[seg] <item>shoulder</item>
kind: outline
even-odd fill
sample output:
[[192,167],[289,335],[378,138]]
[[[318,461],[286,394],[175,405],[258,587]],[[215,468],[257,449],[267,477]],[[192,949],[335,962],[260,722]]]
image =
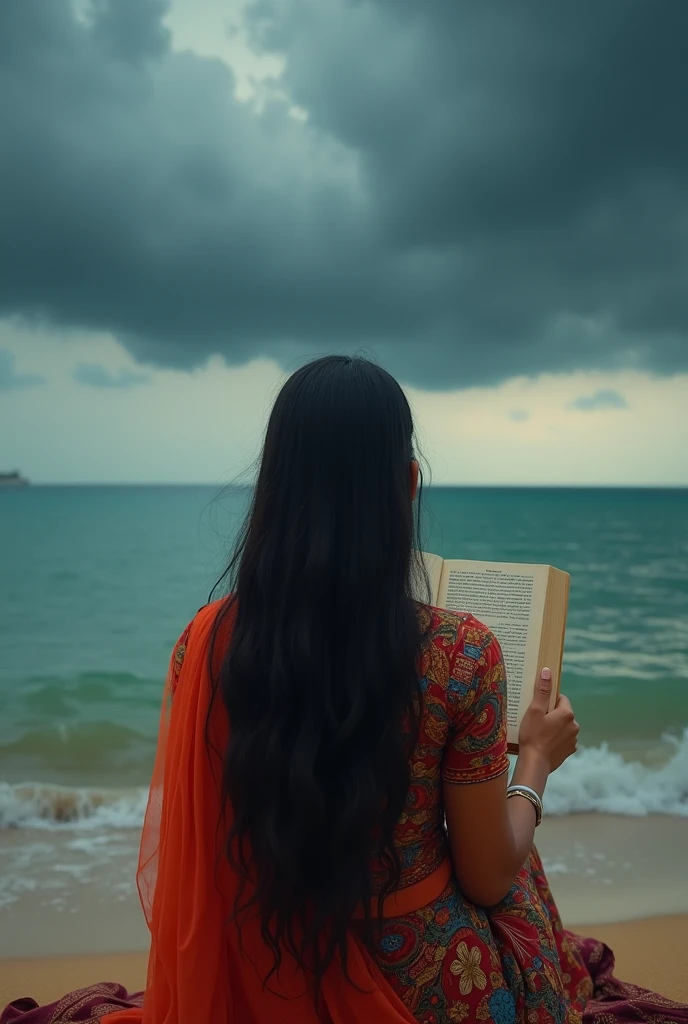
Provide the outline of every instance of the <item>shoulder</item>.
[[184,653],[193,631],[194,642],[202,634],[207,633],[213,626],[221,610],[224,600],[218,600],[201,607],[182,632],[174,648],[174,654]]
[[170,685],[171,693],[174,694],[190,643],[193,642],[194,647],[199,643],[204,646],[208,645],[216,620],[218,622],[225,600],[219,600],[209,603],[201,608],[183,630],[173,648],[170,663],[170,672],[171,680]]
[[419,618],[426,642],[450,650],[453,657],[462,656],[478,662],[488,650],[496,651],[501,655],[497,639],[487,626],[470,613],[454,611],[430,606],[419,606]]
[[503,671],[503,660],[500,646],[492,631],[471,613],[451,611],[429,606],[419,606],[419,618],[424,637],[420,662],[420,675],[425,681],[425,686],[438,686],[449,695],[467,688],[475,689],[481,680]]
[[189,631],[193,629],[194,638],[203,634],[207,634],[212,631],[216,622],[218,622],[224,617],[223,613],[230,603],[230,597],[219,599],[211,602],[203,606],[199,609],[187,628]]

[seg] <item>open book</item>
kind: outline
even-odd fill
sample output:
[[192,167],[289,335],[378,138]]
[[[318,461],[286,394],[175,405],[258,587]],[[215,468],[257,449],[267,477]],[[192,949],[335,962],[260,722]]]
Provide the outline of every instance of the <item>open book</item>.
[[507,673],[507,721],[509,750],[518,750],[518,731],[521,720],[533,696],[535,682],[543,666],[550,667],[552,674],[552,695],[550,708],[554,707],[559,693],[570,578],[569,574],[550,565],[462,560],[445,560],[435,554],[422,553],[431,585],[432,603],[437,607],[472,613],[494,633],[502,649]]

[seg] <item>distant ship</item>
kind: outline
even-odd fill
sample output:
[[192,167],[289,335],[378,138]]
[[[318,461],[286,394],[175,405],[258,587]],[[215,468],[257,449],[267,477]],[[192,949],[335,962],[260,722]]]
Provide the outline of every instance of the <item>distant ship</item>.
[[18,472],[14,471],[15,472],[4,473],[0,473],[0,488],[7,487],[24,487],[29,485],[29,481]]

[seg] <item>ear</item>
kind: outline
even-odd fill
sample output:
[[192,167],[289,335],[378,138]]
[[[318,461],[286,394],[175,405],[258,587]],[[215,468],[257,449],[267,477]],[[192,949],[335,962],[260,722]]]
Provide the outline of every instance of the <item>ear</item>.
[[411,501],[415,500],[417,492],[419,475],[419,464],[416,459],[412,459],[410,463],[410,481]]

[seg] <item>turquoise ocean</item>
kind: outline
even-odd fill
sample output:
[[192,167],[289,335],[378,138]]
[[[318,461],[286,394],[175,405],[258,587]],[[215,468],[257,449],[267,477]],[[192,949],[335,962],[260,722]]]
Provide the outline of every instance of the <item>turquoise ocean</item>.
[[[221,574],[249,492],[195,487],[32,487],[0,492],[0,828],[87,831],[94,840],[109,830],[140,825],[154,752],[162,684],[172,646]],[[561,814],[586,811],[643,815],[652,812],[688,816],[688,490],[432,488],[425,491],[425,548],[445,556],[550,563],[572,574],[562,689],[571,697],[582,727],[582,750],[550,781],[547,810]]]

